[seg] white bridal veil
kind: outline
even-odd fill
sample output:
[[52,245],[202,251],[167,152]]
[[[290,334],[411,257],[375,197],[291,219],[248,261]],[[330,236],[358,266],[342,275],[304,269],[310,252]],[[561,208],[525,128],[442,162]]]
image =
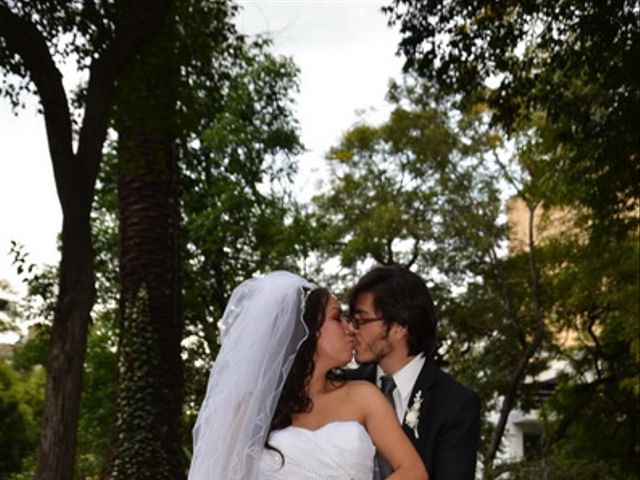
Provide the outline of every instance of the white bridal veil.
[[233,291],[221,322],[221,348],[209,378],[206,394],[193,431],[194,449],[188,480],[253,480],[258,478],[258,467],[267,432],[282,388],[300,344],[306,338],[308,331],[302,320],[304,301],[303,289],[316,287],[302,278],[289,272],[280,271],[271,273],[261,278],[246,280]]

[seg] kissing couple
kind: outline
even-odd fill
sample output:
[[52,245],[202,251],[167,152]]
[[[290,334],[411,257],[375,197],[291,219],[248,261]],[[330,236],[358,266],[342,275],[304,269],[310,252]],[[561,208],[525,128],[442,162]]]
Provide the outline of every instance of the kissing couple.
[[[346,315],[333,293],[292,273],[280,271],[243,282],[233,291],[220,324],[221,347],[213,368],[194,430],[194,449],[188,480],[424,479],[439,480],[473,480],[480,426],[480,397],[439,369],[432,357],[436,344],[436,316],[432,298],[423,279],[402,266],[381,266],[368,271],[349,292]],[[354,358],[361,366],[355,369],[342,368]]]

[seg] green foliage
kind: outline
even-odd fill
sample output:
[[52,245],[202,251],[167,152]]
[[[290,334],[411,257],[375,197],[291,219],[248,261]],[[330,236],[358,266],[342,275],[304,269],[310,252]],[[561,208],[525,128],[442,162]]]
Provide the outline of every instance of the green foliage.
[[216,323],[221,316],[232,289],[241,281],[256,273],[282,268],[296,270],[298,260],[306,255],[312,240],[311,227],[291,197],[291,179],[296,169],[294,158],[303,149],[298,136],[297,123],[293,116],[291,95],[297,88],[297,69],[289,59],[275,57],[268,53],[269,43],[263,39],[237,46],[238,56],[234,60],[227,80],[221,86],[227,95],[210,109],[200,128],[181,141],[182,211],[184,222],[184,309],[188,340],[185,350],[188,426],[195,420],[194,411],[201,402],[207,379],[210,359],[217,353],[218,345]]
[[12,262],[15,267],[18,274],[27,286],[28,290],[26,298],[21,302],[20,309],[24,320],[36,320],[48,322],[53,321],[58,289],[58,267],[50,265],[39,266],[28,261],[29,253],[25,251],[24,246],[13,241],[10,253],[13,258]]
[[630,480],[636,478],[636,474],[625,473],[619,471],[606,462],[582,462],[574,459],[570,460],[566,460],[551,458],[546,458],[542,460],[538,459],[531,461],[527,461],[511,464],[503,470],[509,473],[508,478],[515,480],[534,480],[543,478],[550,480],[598,480],[603,479]]
[[42,367],[46,366],[47,360],[48,349],[51,333],[51,328],[49,324],[39,323],[30,326],[26,340],[16,346],[11,359],[12,364],[16,370],[25,373],[38,366]]
[[[100,45],[113,35],[113,27],[110,23],[113,6],[105,2],[100,3],[75,1],[54,0],[45,2],[11,2],[12,11],[24,18],[30,18],[44,37],[48,47],[58,60],[63,61],[71,56],[79,55],[77,59],[89,61],[92,57],[86,55],[92,44]],[[0,67],[10,80],[2,90],[1,94],[10,100],[14,107],[20,106],[23,92],[35,93],[33,84],[22,60],[12,49],[7,48],[5,39],[0,35]],[[61,42],[62,37],[75,38],[73,42]],[[7,7],[9,2],[1,1],[0,7]]]
[[[89,334],[82,394],[80,420],[78,430],[78,448],[75,475],[78,479],[98,479],[107,454],[111,436],[115,398],[115,388],[116,362],[114,324],[109,312],[97,314],[92,329]],[[34,473],[44,394],[45,378],[45,371],[51,328],[49,324],[34,324],[30,328],[28,337],[16,345],[9,362],[2,360],[2,378],[9,378],[13,383],[8,389],[2,388],[2,395],[6,394],[16,402],[22,417],[7,418],[4,413],[0,414],[3,426],[7,422],[22,420],[9,435],[13,448],[21,452],[15,456],[21,461],[21,466],[15,469],[13,474],[5,478],[12,480],[31,479]],[[21,432],[21,428],[26,428],[26,438]]]
[[[554,278],[555,311],[559,332],[571,339],[566,345],[558,345],[559,353],[568,361],[572,375],[564,375],[559,380],[557,390],[547,406],[549,413],[548,437],[556,457],[583,462],[605,462],[621,472],[636,472],[640,466],[640,438],[638,430],[640,419],[638,404],[640,400],[638,343],[640,337],[639,306],[640,288],[638,275],[639,257],[638,235],[634,233],[622,242],[615,237],[593,239],[588,243],[565,239],[554,246],[557,265],[562,264],[563,268]],[[628,478],[621,474],[618,478]]]
[[[43,407],[46,357],[49,338],[49,326],[41,324],[30,325],[28,336],[22,338],[15,344],[9,357],[5,358],[0,357],[0,424],[3,428],[0,432],[0,480],[19,480],[33,477]],[[9,321],[9,330],[20,333],[26,314],[29,310],[19,298],[3,305]],[[13,243],[12,247],[20,265],[26,264],[27,255],[19,245]],[[20,270],[21,275],[37,275],[34,264]]]
[[38,424],[42,412],[44,381],[44,371],[41,366],[34,368],[27,372],[16,371],[11,364],[0,357],[0,419],[3,427],[0,433],[0,450],[2,454],[0,462],[0,479],[7,479],[12,478],[11,474],[20,472],[23,468],[28,467],[29,455],[36,449],[39,431]]
[[0,332],[17,332],[18,328],[17,323],[20,312],[18,306],[14,300],[15,292],[7,281],[0,279]]
[[[515,465],[499,464],[487,478],[508,470],[519,478],[531,478],[557,467],[556,478],[597,477],[608,464],[611,478],[625,478],[622,472],[636,471],[638,455],[638,340],[640,336],[637,232],[621,229],[590,229],[588,208],[557,209],[558,188],[568,191],[590,187],[584,183],[575,185],[551,165],[562,157],[545,135],[546,116],[538,116],[504,147],[500,133],[487,125],[486,110],[477,106],[467,112],[454,109],[455,98],[439,96],[426,86],[409,81],[406,85],[392,85],[389,97],[395,108],[386,123],[376,126],[361,124],[350,129],[329,155],[333,173],[328,191],[316,198],[317,218],[323,221],[326,257],[340,255],[343,266],[351,269],[342,276],[347,285],[374,260],[379,263],[404,262],[429,280],[440,314],[440,346],[436,357],[453,375],[479,392],[485,403],[481,455],[486,457],[495,426],[487,416],[501,406],[504,397],[516,381],[515,409],[544,412],[545,424],[541,456]],[[526,217],[535,211],[533,255],[526,240],[504,223],[504,189],[517,192]],[[563,365],[554,395],[543,403],[536,378],[561,361]],[[514,372],[540,327],[542,321],[542,343],[528,359],[522,378],[514,380]],[[598,439],[603,437],[610,448],[602,448]]]
[[[450,99],[440,97],[424,84],[409,79],[403,84],[391,84],[388,98],[394,108],[387,122],[379,126],[357,125],[345,133],[340,144],[330,150],[331,178],[329,191],[314,199],[319,210],[318,220],[324,222],[325,239],[330,253],[340,256],[343,267],[353,267],[368,256],[380,264],[399,263],[415,267],[428,276],[431,270],[437,268],[451,275],[460,286],[466,283],[467,270],[473,264],[480,264],[492,248],[496,248],[504,234],[504,227],[494,225],[500,210],[495,168],[487,154],[492,151],[495,133],[488,129],[482,113],[462,112],[454,109]],[[467,244],[484,242],[484,247],[475,252]],[[469,209],[463,217],[458,214],[465,208]]]
[[185,466],[181,446],[182,441],[181,416],[183,382],[180,349],[183,327],[180,305],[180,271],[178,258],[179,206],[177,157],[175,153],[177,90],[180,66],[177,54],[177,38],[181,36],[172,11],[162,27],[144,47],[119,79],[115,103],[114,126],[118,135],[117,150],[117,195],[119,218],[118,266],[120,273],[118,324],[118,362],[116,415],[109,461],[104,475],[115,480],[134,478],[182,479]]
[[[627,478],[640,467],[638,402],[640,398],[638,374],[640,367],[638,221],[639,190],[638,133],[640,129],[640,71],[634,66],[640,53],[638,2],[626,1],[552,2],[428,1],[396,0],[386,9],[391,23],[400,25],[403,37],[399,47],[407,58],[406,68],[437,84],[442,91],[461,96],[461,105],[488,106],[493,122],[510,132],[520,168],[533,182],[520,183],[507,164],[505,180],[516,185],[526,201],[541,202],[543,212],[565,212],[552,239],[546,238],[537,254],[540,266],[542,302],[547,328],[543,357],[564,362],[564,374],[557,378],[557,390],[544,407],[547,419],[543,458],[516,466],[516,478]],[[486,367],[506,354],[488,337],[496,358],[475,358]],[[459,355],[455,356],[461,373],[469,366]],[[526,409],[536,405],[522,397],[519,404]],[[514,281],[505,285],[512,294],[519,292]],[[486,393],[499,390],[497,382]],[[479,310],[468,312],[477,320]],[[526,329],[512,338],[522,339]]]
[[[115,1],[90,2],[78,0],[12,1],[1,0],[0,8],[8,8],[17,15],[30,20],[40,33],[45,41],[53,60],[58,64],[73,63],[81,73],[89,70],[93,61],[97,58],[109,47],[116,33],[116,23],[121,28],[132,11]],[[0,35],[0,68],[8,79],[0,93],[10,101],[15,108],[23,104],[24,93],[32,94],[37,93],[21,57],[6,45],[6,40]],[[75,93],[74,107],[78,108],[84,103],[86,90],[80,87]]]
[[118,383],[120,387],[117,409],[116,428],[119,435],[116,440],[118,453],[114,459],[111,474],[114,478],[158,478],[167,479],[172,478],[171,466],[177,463],[181,463],[181,459],[166,459],[166,450],[163,445],[163,431],[167,428],[161,421],[171,421],[156,410],[157,405],[146,400],[153,397],[157,387],[156,372],[161,362],[157,351],[149,348],[149,345],[159,344],[158,332],[154,330],[148,310],[149,304],[147,289],[143,287],[131,298],[123,299],[122,305],[126,310],[121,317],[124,322],[121,329],[128,334],[121,337],[119,344]]
[[[449,93],[463,94],[464,103],[488,102],[496,121],[511,131],[517,131],[537,113],[542,111],[547,127],[544,136],[553,148],[562,153],[561,160],[553,163],[553,175],[557,180],[555,193],[566,203],[579,202],[593,210],[597,224],[620,220],[638,205],[639,191],[638,133],[640,129],[640,72],[635,66],[640,55],[640,22],[637,2],[632,0],[594,0],[580,3],[545,0],[534,2],[455,1],[437,1],[393,0],[385,10],[392,24],[400,25],[402,37],[400,49],[406,58],[405,68],[436,82]],[[635,228],[637,220],[627,227]],[[487,89],[487,83],[497,86]]]
[[331,190],[315,199],[319,218],[324,219],[329,253],[340,256],[343,266],[356,268],[356,273],[372,259],[378,263],[404,263],[429,279],[439,307],[441,344],[438,354],[439,361],[447,363],[458,377],[481,392],[490,408],[497,392],[504,392],[509,384],[509,375],[524,347],[514,348],[532,330],[534,322],[530,307],[529,272],[526,255],[503,258],[507,229],[501,214],[502,201],[498,187],[504,181],[502,167],[495,159],[498,134],[487,126],[484,112],[462,112],[454,108],[450,99],[440,97],[424,84],[409,80],[403,85],[391,84],[389,98],[395,108],[386,122],[379,126],[357,125],[345,134],[340,145],[330,150],[332,168]]
[[75,477],[79,479],[98,479],[106,462],[112,435],[112,430],[115,407],[117,362],[116,347],[117,339],[113,328],[114,320],[110,317],[114,312],[107,311],[97,315],[88,338],[87,353],[85,365],[81,403],[81,414],[78,429],[78,446]]

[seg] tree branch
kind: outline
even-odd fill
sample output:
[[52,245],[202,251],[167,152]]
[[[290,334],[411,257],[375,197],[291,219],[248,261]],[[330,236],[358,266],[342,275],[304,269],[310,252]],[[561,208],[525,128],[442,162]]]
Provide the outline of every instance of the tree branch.
[[73,160],[71,119],[67,98],[62,81],[62,76],[51,56],[44,37],[35,25],[29,20],[14,13],[5,5],[0,5],[0,34],[5,40],[9,49],[19,56],[27,69],[38,91],[43,108],[49,149],[52,161],[58,194],[64,211],[64,198],[66,194],[65,183],[61,180],[71,173]]
[[405,264],[406,268],[410,268],[417,260],[419,256],[420,252],[419,245],[420,247],[420,241],[418,237],[414,235],[414,243],[412,251],[412,255],[408,262]]
[[392,248],[393,238],[394,237],[388,237],[386,240],[386,248],[387,260],[388,260],[386,264],[390,265],[395,264],[395,262]]
[[387,259],[383,257],[380,253],[381,252],[371,252],[372,258],[380,265],[388,265]]
[[534,312],[536,326],[533,339],[528,345],[519,360],[515,370],[511,377],[510,383],[502,404],[499,419],[492,435],[490,447],[486,457],[486,470],[490,472],[502,439],[508,418],[516,399],[516,394],[524,376],[528,365],[531,359],[536,353],[544,338],[544,319],[542,313],[539,273],[535,255],[534,221],[537,204],[527,203],[529,210],[529,262],[532,285],[532,292]]
[[144,1],[130,2],[124,23],[116,26],[114,37],[100,56],[91,65],[83,123],[80,132],[77,158],[84,159],[81,166],[86,184],[90,189],[84,195],[92,196],[106,134],[110,107],[117,79],[131,58],[138,53],[143,44],[158,31],[172,4],[172,0],[156,0],[152,2]]
[[[506,313],[508,319],[514,328],[517,336],[520,347],[524,351],[527,346],[525,331],[519,323],[513,307],[506,283],[503,281],[504,275],[500,266],[498,253],[496,252],[494,243],[489,241],[487,251],[490,261],[490,270],[494,280],[500,292]],[[467,184],[465,179],[459,171],[454,163],[451,162],[449,172],[451,176],[461,187],[461,191],[472,205],[474,200],[470,194],[471,189]],[[515,183],[505,166],[499,161],[499,157],[495,155],[497,161],[503,171],[503,174],[508,177],[509,181],[519,193],[522,189]],[[490,231],[491,226],[481,216],[482,226],[480,232],[488,239],[492,238]]]
[[511,301],[507,286],[503,280],[504,275],[500,266],[498,256],[493,246],[490,246],[489,251],[490,264],[491,268],[491,273],[499,289],[506,312],[508,318],[516,332],[519,344],[522,350],[525,350],[527,346],[525,331],[519,323]]
[[570,428],[577,419],[584,418],[584,409],[590,405],[597,397],[594,395],[598,388],[604,385],[616,384],[619,379],[613,378],[607,378],[603,377],[590,383],[575,386],[574,394],[573,398],[576,402],[572,404],[572,408],[567,410],[564,415],[560,418],[558,424],[547,438],[547,442],[552,445],[561,441],[567,437]]

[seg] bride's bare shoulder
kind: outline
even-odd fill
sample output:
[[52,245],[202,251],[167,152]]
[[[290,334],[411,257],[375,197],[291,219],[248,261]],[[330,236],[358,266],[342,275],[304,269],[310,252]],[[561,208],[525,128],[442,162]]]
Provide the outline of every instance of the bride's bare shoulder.
[[361,380],[354,380],[346,383],[345,386],[346,394],[344,400],[357,414],[360,419],[361,423],[366,424],[369,418],[378,414],[383,413],[385,409],[390,409],[390,404],[378,387],[370,382]]
[[374,396],[383,395],[382,394],[378,387],[370,382],[363,380],[349,380],[345,385],[350,395],[360,398],[365,398]]

